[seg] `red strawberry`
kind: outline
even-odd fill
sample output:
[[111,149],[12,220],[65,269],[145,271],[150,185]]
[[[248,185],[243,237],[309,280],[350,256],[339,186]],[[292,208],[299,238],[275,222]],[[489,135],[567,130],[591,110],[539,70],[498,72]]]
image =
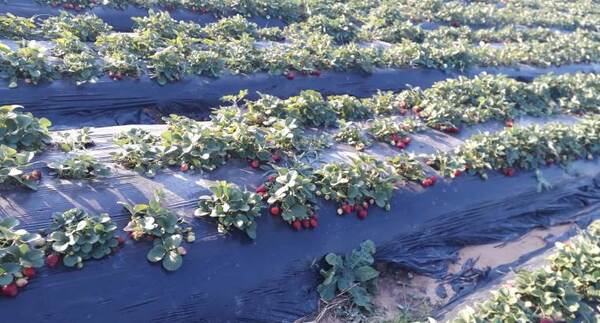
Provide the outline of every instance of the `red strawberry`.
[[352,210],[351,206],[347,204],[343,204],[342,207],[341,207],[344,214],[349,214],[353,211]]
[[125,242],[124,238],[123,238],[119,236],[116,238],[119,246],[123,245]]
[[509,167],[504,169],[503,168],[503,172],[506,176],[510,177],[514,176],[516,172],[514,168]]
[[182,163],[180,166],[180,170],[183,172],[187,172],[189,169],[189,165],[186,163]]
[[263,193],[267,192],[266,186],[261,184],[261,185],[257,187],[255,191],[257,192],[255,193]]
[[514,121],[511,119],[509,119],[505,121],[505,126],[511,128],[509,127],[513,127]]
[[431,186],[432,184],[432,182],[430,178],[428,178],[423,180],[422,179],[421,185],[426,188],[427,187]]
[[292,223],[292,227],[297,231],[301,229],[302,227],[302,225],[300,221],[298,220],[294,220]]
[[274,154],[273,152],[272,158],[271,156],[272,161],[277,163],[278,162],[281,160],[281,154],[280,156],[279,152],[275,152]]
[[405,137],[401,139],[404,144],[407,145],[410,143],[412,139],[409,137]]
[[321,75],[321,71],[319,70],[314,70],[309,73],[313,76],[319,77]]
[[[269,175],[271,176],[268,176],[267,180],[272,183],[276,180],[277,176],[273,175]],[[264,185],[262,185],[263,187],[264,189]],[[266,189],[265,190],[266,192]]]
[[436,183],[437,179],[438,178],[434,175],[435,176],[432,176],[429,178],[431,182],[431,185],[434,185]]
[[357,214],[357,215],[360,220],[364,220],[367,216],[368,215],[368,211],[364,209],[360,210]]
[[16,284],[12,283],[11,284],[3,286],[2,288],[2,292],[4,296],[11,297],[15,297],[18,293],[18,289]]
[[406,110],[408,107],[407,103],[405,101],[401,101],[400,103],[399,101],[398,108],[401,110]]
[[303,219],[302,221],[302,225],[305,229],[309,229],[311,227],[310,220],[308,219]]
[[552,318],[544,317],[542,319],[541,317],[540,323],[555,323],[555,322]]
[[396,141],[396,147],[400,149],[404,149],[406,146],[402,141],[398,141],[397,143]]
[[255,169],[258,169],[260,166],[260,161],[258,160],[252,160],[250,164],[251,167]]
[[33,278],[36,274],[36,270],[34,268],[30,267],[27,267],[23,269],[22,273],[25,277],[29,278]]
[[547,165],[551,165],[554,164],[554,159],[547,159],[546,162]]
[[288,71],[285,75],[288,80],[294,80],[296,76],[296,73],[293,71]]
[[458,133],[460,131],[459,128],[455,127],[448,127],[443,130],[443,131],[447,133]]
[[279,216],[281,212],[281,209],[277,206],[275,206],[270,209],[270,211],[271,215],[275,216]]
[[60,256],[57,254],[51,254],[47,256],[46,260],[46,264],[50,267],[52,268],[57,266],[57,265],[60,260]]
[[314,217],[310,219],[310,226],[311,228],[315,228],[318,227],[318,220]]
[[459,170],[455,170],[454,175],[454,177],[457,177],[461,175],[461,171]]
[[362,204],[362,205],[364,209],[368,209],[369,205],[368,201],[364,201]]
[[31,177],[35,180],[40,180],[42,176],[42,173],[38,170],[33,170],[31,173]]

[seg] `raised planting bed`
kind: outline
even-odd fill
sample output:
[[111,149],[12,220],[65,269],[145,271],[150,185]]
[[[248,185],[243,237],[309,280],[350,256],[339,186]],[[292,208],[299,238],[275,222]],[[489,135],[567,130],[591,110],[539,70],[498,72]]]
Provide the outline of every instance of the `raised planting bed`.
[[131,1],[109,0],[103,2],[83,0],[5,0],[0,6],[0,12],[7,12],[29,17],[39,15],[56,15],[60,9],[75,12],[92,12],[108,20],[112,20],[126,30],[131,27],[129,17],[142,14],[148,9],[160,9],[169,10],[179,17],[192,20],[204,21],[211,16],[223,16],[239,14],[270,19],[276,18],[283,21],[296,21],[306,19],[316,15],[323,15],[333,20],[341,17],[351,19],[353,23],[369,25],[377,30],[396,27],[407,21],[414,23],[431,22],[446,24],[456,27],[463,25],[478,26],[502,26],[509,25],[542,26],[565,29],[584,28],[597,31],[599,11],[597,4],[588,2],[565,3],[553,1],[512,1],[508,3],[465,3],[461,1],[444,1],[438,0],[425,3],[415,3],[411,1],[392,2],[386,1],[365,4],[359,1],[350,1],[342,2],[346,5],[342,11],[338,1],[328,3],[310,2],[301,4],[293,1],[252,1],[242,2],[229,1],[161,0],[158,6],[154,1],[135,0]]
[[563,242],[557,242],[555,247],[529,260],[509,274],[462,300],[451,312],[444,315],[443,321],[454,322],[468,322],[480,320],[506,320],[519,318],[524,320],[549,322],[562,321],[570,321],[593,322],[598,311],[594,307],[597,297],[597,283],[594,277],[598,266],[599,222],[595,221],[587,228],[580,229],[569,239]]
[[[3,304],[10,304],[9,319],[17,321],[41,321],[48,317],[64,320],[183,320],[201,317],[205,320],[260,321],[290,321],[316,310],[318,274],[310,265],[328,252],[347,253],[364,240],[371,239],[379,246],[376,258],[401,265],[420,273],[441,277],[461,246],[511,239],[536,226],[568,222],[596,209],[600,200],[598,149],[597,121],[574,120],[570,122],[571,134],[550,144],[540,141],[534,153],[518,141],[513,148],[534,161],[541,174],[525,170],[533,165],[517,162],[515,174],[501,174],[502,164],[490,163],[487,180],[462,174],[453,179],[443,177],[421,162],[405,164],[398,159],[386,160],[399,152],[382,143],[366,150],[369,154],[348,165],[349,157],[359,158],[353,147],[338,145],[321,151],[318,158],[305,160],[316,169],[314,179],[297,189],[299,201],[313,207],[307,212],[300,212],[278,201],[279,184],[291,182],[288,173],[279,169],[274,180],[262,155],[278,165],[290,163],[287,152],[298,154],[307,148],[278,140],[281,162],[270,149],[271,144],[243,135],[254,128],[243,128],[231,107],[215,115],[211,125],[230,129],[223,138],[216,129],[201,130],[210,125],[173,116],[169,125],[143,126],[149,133],[130,131],[131,127],[98,128],[91,134],[79,133],[75,142],[95,142],[86,153],[113,168],[111,175],[90,180],[57,179],[43,166],[46,162],[63,159],[65,154],[51,147],[41,151],[33,165],[41,174],[27,173],[38,191],[10,188],[0,196],[0,214],[4,217],[17,217],[21,222],[20,227],[32,232],[50,227],[52,213],[82,207],[90,214],[108,213],[119,230],[137,228],[126,224],[133,219],[118,201],[133,205],[148,202],[158,188],[164,192],[162,207],[177,211],[193,229],[195,242],[185,245],[183,261],[175,254],[161,267],[148,265],[147,260],[162,261],[153,251],[152,244],[134,233],[121,250],[106,259],[87,262],[82,270],[70,270],[61,266],[39,269],[40,279],[33,280],[14,300],[2,299]],[[210,187],[223,179],[261,195],[275,205],[252,214],[253,224],[239,224],[240,230],[205,214],[222,199],[212,197]],[[436,149],[448,151],[482,141],[481,136],[465,141],[434,130],[413,135],[408,150],[435,153]],[[129,167],[136,165],[157,165],[149,178],[110,163],[112,151],[135,163],[124,163]],[[559,152],[566,169],[556,166],[541,166],[540,158],[552,152],[554,146],[568,148]],[[351,193],[337,176],[367,183],[364,191]],[[232,188],[214,190],[215,197],[225,191],[240,197],[237,201],[254,205],[254,200]],[[539,128],[520,128],[518,120],[514,128],[499,133],[504,137]],[[22,151],[31,144],[27,139],[8,142]],[[73,146],[62,136],[52,134],[63,148]],[[312,229],[297,228],[295,221],[305,218]],[[547,124],[540,128],[546,130],[566,128],[557,124]],[[130,133],[116,137],[122,148],[115,146],[113,136],[122,130]],[[133,285],[132,280],[144,284],[144,289],[122,287]],[[161,237],[154,239],[171,248],[174,244]],[[36,301],[36,311],[19,310]],[[356,216],[344,215],[353,202]],[[137,207],[130,213],[149,212],[147,207]],[[302,122],[325,122],[326,118],[312,118]],[[571,160],[584,157],[591,152],[592,160]],[[191,150],[177,148],[189,147],[189,139],[196,143]],[[155,204],[152,212],[166,214]],[[311,224],[316,209],[318,226]],[[148,167],[137,167],[138,171],[147,173]],[[244,211],[234,216],[251,216]],[[143,160],[137,159],[137,152],[142,152]],[[359,201],[368,203],[358,209]],[[504,162],[515,162],[509,157]]]

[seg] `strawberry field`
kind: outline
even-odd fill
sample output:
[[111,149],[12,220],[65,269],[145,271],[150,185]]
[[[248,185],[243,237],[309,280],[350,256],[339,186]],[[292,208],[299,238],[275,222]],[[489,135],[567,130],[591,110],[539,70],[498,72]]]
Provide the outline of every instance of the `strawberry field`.
[[[535,272],[519,276],[519,287],[503,289],[492,301],[461,311],[456,310],[474,291],[483,291],[507,267],[516,268],[553,245],[549,242],[530,250],[515,250],[518,259],[496,263],[491,269],[464,255],[466,249],[484,245],[513,243],[542,228],[551,230],[576,223],[583,228],[597,218],[600,201],[600,5],[594,1],[481,1],[143,0],[8,0],[0,4],[0,268],[1,306],[8,322],[105,322],[181,322],[409,322],[435,319],[464,322],[511,321],[552,322],[593,322],[600,314],[597,304],[597,264],[573,260],[581,247],[598,248],[594,227],[567,256],[553,258],[552,273]],[[379,301],[388,273],[383,266],[434,282],[437,303],[420,315],[398,303],[392,318]],[[561,243],[576,233],[572,230],[548,241]],[[554,302],[538,305],[541,292]]]

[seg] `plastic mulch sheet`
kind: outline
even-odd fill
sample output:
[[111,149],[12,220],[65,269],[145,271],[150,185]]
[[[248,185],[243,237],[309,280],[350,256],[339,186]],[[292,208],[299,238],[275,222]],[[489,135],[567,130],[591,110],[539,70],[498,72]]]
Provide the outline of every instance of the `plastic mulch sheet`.
[[[534,227],[572,221],[600,204],[600,160],[574,162],[566,170],[556,167],[542,168],[543,176],[554,188],[538,192],[538,184],[532,172],[521,172],[510,178],[492,172],[487,182],[473,176],[465,176],[452,181],[441,181],[426,190],[412,183],[395,191],[390,213],[373,207],[367,219],[361,222],[354,216],[337,216],[335,204],[319,200],[319,227],[313,230],[294,231],[280,219],[268,216],[266,210],[258,221],[257,240],[251,241],[243,234],[220,235],[211,221],[191,218],[199,196],[207,193],[212,180],[228,180],[251,190],[264,180],[263,174],[250,169],[245,162],[231,162],[211,173],[184,173],[165,170],[154,178],[145,178],[133,172],[117,169],[110,177],[93,181],[71,181],[54,179],[45,173],[39,191],[4,191],[0,197],[0,216],[15,216],[21,220],[23,228],[33,231],[48,227],[53,212],[62,212],[73,207],[82,207],[94,213],[108,212],[122,229],[129,218],[117,201],[132,203],[146,202],[155,189],[162,189],[166,196],[165,205],[190,218],[198,239],[187,248],[182,267],[174,273],[167,273],[160,266],[149,264],[145,257],[152,243],[130,241],[116,254],[103,260],[87,262],[83,270],[68,270],[63,267],[40,269],[40,277],[32,281],[16,299],[3,301],[5,322],[147,322],[170,321],[201,322],[291,322],[316,310],[318,299],[316,289],[319,275],[311,264],[329,252],[348,252],[366,239],[372,239],[378,247],[377,259],[398,264],[420,273],[441,278],[461,246],[513,239]],[[453,137],[431,130],[413,137],[412,150],[420,152],[448,149],[461,143],[468,131]],[[107,127],[93,130],[97,145],[91,152],[104,161],[110,161],[108,154],[115,149],[111,142],[111,135],[128,127]],[[346,160],[356,151],[342,144],[324,152],[323,161]],[[368,152],[382,158],[397,152],[382,143]],[[48,161],[60,157],[63,153],[48,151],[39,156],[41,160]],[[165,125],[143,126],[159,132]],[[494,129],[483,124],[479,129]]]

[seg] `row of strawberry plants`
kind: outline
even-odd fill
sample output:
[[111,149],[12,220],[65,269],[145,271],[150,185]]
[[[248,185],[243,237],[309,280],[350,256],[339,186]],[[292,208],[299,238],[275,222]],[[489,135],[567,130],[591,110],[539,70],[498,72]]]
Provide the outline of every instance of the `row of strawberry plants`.
[[582,118],[579,122],[569,125],[557,123],[551,123],[544,126],[533,125],[525,127],[506,128],[502,131],[494,134],[484,133],[471,137],[453,151],[445,153],[439,153],[426,160],[428,164],[445,176],[454,176],[464,171],[487,178],[486,171],[491,170],[501,171],[507,176],[514,176],[518,169],[531,170],[546,165],[558,164],[563,166],[577,159],[593,159],[600,151],[600,117],[596,115]]
[[598,271],[600,267],[600,222],[596,221],[587,229],[565,243],[557,243],[557,251],[548,258],[549,263],[543,268],[531,271],[525,270],[518,272],[514,281],[501,287],[492,293],[490,299],[476,304],[461,311],[452,321],[456,323],[497,322],[541,322],[545,323],[562,322],[597,322],[597,305],[600,300],[600,287],[598,279]]
[[[197,37],[216,39],[216,37],[237,38],[242,34],[247,34],[256,39],[265,40],[294,40],[305,39],[314,34],[323,34],[331,36],[337,45],[351,42],[382,41],[390,43],[397,43],[408,40],[420,43],[428,43],[452,40],[466,40],[472,43],[490,43],[534,41],[546,42],[559,32],[549,28],[539,27],[531,29],[508,26],[497,28],[472,29],[467,26],[458,27],[442,26],[433,30],[424,29],[418,25],[408,22],[377,25],[370,23],[362,25],[347,16],[332,18],[319,14],[311,16],[305,21],[290,24],[282,29],[275,27],[261,28],[239,15],[220,19],[219,21],[202,26],[191,21],[180,26],[152,12],[145,18],[133,18],[137,31],[147,31],[157,28],[164,34],[172,34],[182,31],[182,26]],[[93,42],[101,35],[106,35],[112,31],[112,27],[93,14],[81,14],[73,15],[62,11],[59,16],[51,16],[42,20],[34,18],[25,18],[10,14],[0,15],[0,37],[17,40],[54,39],[64,38],[67,33],[84,42]],[[599,36],[597,32],[582,32],[588,37],[596,40]]]
[[[16,86],[18,78],[34,84],[64,76],[73,78],[78,84],[94,81],[105,72],[115,80],[147,74],[161,84],[178,81],[189,75],[219,76],[226,70],[235,73],[251,73],[258,72],[283,73],[293,80],[297,72],[319,76],[321,70],[358,71],[369,73],[376,67],[406,68],[412,66],[419,66],[452,70],[463,70],[475,66],[508,66],[520,63],[545,66],[597,61],[600,56],[598,50],[598,39],[587,32],[577,31],[569,35],[553,34],[543,41],[531,41],[512,43],[500,48],[486,45],[477,45],[462,37],[454,39],[444,33],[420,43],[408,40],[387,47],[361,46],[355,42],[339,45],[332,36],[317,30],[303,31],[293,35],[285,42],[271,42],[265,47],[258,46],[256,42],[259,38],[276,39],[282,37],[274,28],[259,29],[238,15],[204,27],[191,23],[174,21],[165,11],[145,17],[134,18],[138,27],[135,33],[129,34],[104,32],[109,27],[89,16],[71,21],[69,16],[54,17],[56,21],[48,23],[45,33],[55,38],[51,49],[45,49],[33,42],[26,42],[13,50],[6,46],[0,47],[0,77],[10,80],[10,87]],[[92,47],[82,40],[97,39]]]
[[406,109],[412,109],[428,125],[435,128],[448,131],[458,128],[463,125],[470,125],[493,120],[506,121],[506,126],[511,126],[515,118],[522,116],[545,116],[562,113],[579,114],[595,114],[599,112],[600,100],[600,77],[596,74],[575,73],[560,75],[545,75],[537,78],[531,83],[520,82],[501,75],[489,75],[485,74],[472,78],[461,77],[436,83],[426,90],[414,89],[399,94],[402,99],[402,106]]
[[[269,18],[274,17],[289,21],[298,21],[317,15],[322,15],[334,19],[343,15],[364,24],[379,25],[383,23],[410,21],[416,22],[425,21],[442,22],[456,26],[462,24],[487,25],[487,26],[516,24],[530,26],[546,26],[556,28],[575,28],[580,27],[596,29],[600,20],[598,13],[598,5],[593,2],[557,3],[550,1],[534,5],[530,2],[513,1],[503,4],[474,2],[465,4],[461,1],[429,1],[425,3],[412,1],[375,1],[366,3],[359,1],[329,1],[325,2],[313,1],[298,2],[288,1],[251,1],[242,3],[228,0],[215,1],[199,0],[163,0],[156,2],[137,0],[109,0],[102,2],[102,5],[121,9],[131,5],[141,7],[147,7],[157,4],[167,10],[182,8],[201,13],[210,12],[219,16],[238,14],[249,16],[255,15]],[[78,10],[99,5],[97,0],[39,0],[37,1],[55,6],[61,5],[66,9]]]

